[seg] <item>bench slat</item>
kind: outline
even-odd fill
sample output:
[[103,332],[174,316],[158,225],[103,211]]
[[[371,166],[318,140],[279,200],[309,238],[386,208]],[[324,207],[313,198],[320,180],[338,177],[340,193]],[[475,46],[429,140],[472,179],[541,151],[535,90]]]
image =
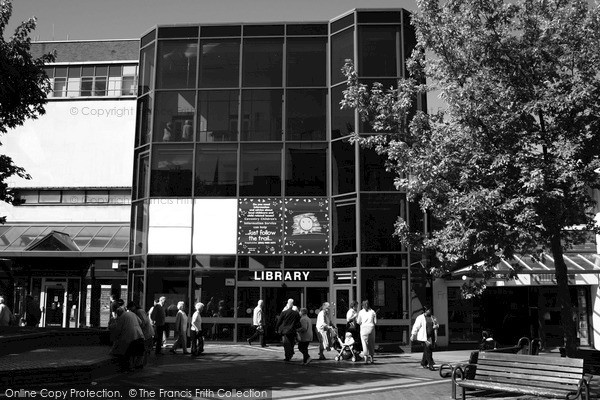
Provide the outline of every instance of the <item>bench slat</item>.
[[583,367],[583,359],[576,358],[556,357],[534,356],[515,354],[481,352],[479,355],[479,360],[488,360],[513,361],[518,360],[518,362],[536,364],[560,366],[564,366]]
[[508,384],[494,385],[491,382],[467,381],[457,381],[457,386],[473,389],[493,390],[514,393],[526,394],[550,397],[565,398],[567,394],[576,392],[577,391],[559,390],[555,390],[544,388],[525,387],[521,386]]
[[477,364],[482,366],[484,365],[495,366],[508,367],[521,368],[546,371],[550,372],[555,371],[560,372],[577,373],[581,373],[583,370],[583,364],[579,367],[567,366],[563,366],[551,364],[533,364],[529,363],[519,362],[519,360],[508,361],[494,360],[478,360]]
[[491,368],[488,366],[477,366],[476,375],[486,375],[515,376],[515,375],[533,380],[542,380],[565,383],[573,383],[577,384],[582,375],[582,371],[578,374],[572,373],[564,373],[548,374],[544,371],[537,371],[529,369],[515,368]]
[[546,381],[540,381],[525,379],[513,378],[509,378],[498,376],[480,376],[475,380],[490,382],[511,384],[520,385],[528,387],[534,387],[549,388],[567,390],[577,390],[578,384],[566,384],[554,383]]

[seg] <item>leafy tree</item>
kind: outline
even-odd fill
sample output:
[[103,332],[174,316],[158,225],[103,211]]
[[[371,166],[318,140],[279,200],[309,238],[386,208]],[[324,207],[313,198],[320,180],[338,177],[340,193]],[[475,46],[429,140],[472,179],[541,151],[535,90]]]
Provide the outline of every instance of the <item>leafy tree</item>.
[[[54,54],[45,54],[38,58],[34,58],[30,53],[31,41],[29,34],[36,28],[36,19],[32,18],[21,23],[16,29],[14,34],[8,40],[4,40],[4,32],[12,13],[12,3],[7,0],[0,0],[0,134],[5,134],[8,130],[23,124],[25,120],[30,118],[34,119],[45,112],[46,95],[50,90],[49,80],[43,68],[44,64],[55,60]],[[11,203],[16,201],[14,193],[8,186],[6,180],[13,176],[30,179],[29,175],[22,168],[15,165],[8,155],[0,154],[0,200]],[[6,218],[0,216],[0,223],[4,223]]]
[[[411,19],[417,34],[418,44],[408,62],[409,77],[399,81],[397,88],[385,88],[379,83],[369,88],[361,83],[350,59],[343,68],[348,80],[341,106],[357,109],[362,119],[371,122],[378,134],[370,136],[354,135],[354,140],[387,156],[387,168],[397,173],[396,186],[402,189],[438,222],[425,234],[414,230],[402,219],[397,220],[396,233],[404,243],[422,251],[434,253],[438,262],[431,270],[438,277],[457,268],[461,261],[481,261],[474,266],[477,277],[472,277],[463,287],[464,296],[478,295],[485,289],[487,280],[495,274],[492,267],[503,258],[511,261],[515,252],[539,260],[547,250],[554,259],[562,321],[568,354],[574,353],[576,328],[572,315],[567,272],[563,254],[572,244],[581,242],[587,230],[599,230],[594,223],[593,202],[589,188],[600,188],[600,176],[595,172],[600,166],[600,12],[598,6],[590,7],[586,0],[519,0],[514,3],[494,0],[417,0],[418,10]],[[416,109],[416,99],[434,88],[448,105],[445,111],[430,115]]]

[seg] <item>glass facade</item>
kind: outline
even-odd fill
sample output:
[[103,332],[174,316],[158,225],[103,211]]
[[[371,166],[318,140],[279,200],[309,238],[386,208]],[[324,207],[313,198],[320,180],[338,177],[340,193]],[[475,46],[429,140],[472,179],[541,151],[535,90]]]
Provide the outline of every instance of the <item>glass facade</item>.
[[289,297],[315,317],[324,301],[335,304],[334,322],[345,326],[345,314],[351,301],[369,300],[380,317],[378,340],[407,345],[411,311],[411,255],[393,236],[395,219],[410,216],[405,194],[394,190],[393,175],[385,171],[380,157],[347,141],[358,125],[361,134],[369,134],[368,126],[359,123],[353,110],[339,110],[346,79],[340,71],[346,59],[355,59],[361,79],[392,81],[402,77],[404,56],[412,52],[401,41],[407,12],[398,10],[390,17],[388,13],[355,11],[327,23],[161,27],[144,37],[140,54],[140,81],[132,206],[131,267],[131,298],[138,298],[147,309],[162,294],[170,305],[184,300],[189,311],[198,300],[205,304],[205,334],[210,340],[245,341],[255,302],[265,298],[265,311],[270,328]]

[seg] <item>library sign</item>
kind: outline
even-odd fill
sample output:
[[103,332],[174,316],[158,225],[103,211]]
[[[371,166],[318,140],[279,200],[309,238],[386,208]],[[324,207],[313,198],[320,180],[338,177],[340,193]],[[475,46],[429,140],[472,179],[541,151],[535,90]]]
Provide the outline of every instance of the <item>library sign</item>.
[[299,270],[262,269],[258,270],[242,270],[238,271],[238,281],[269,282],[327,282],[329,277],[329,272],[326,270],[313,269],[315,270]]

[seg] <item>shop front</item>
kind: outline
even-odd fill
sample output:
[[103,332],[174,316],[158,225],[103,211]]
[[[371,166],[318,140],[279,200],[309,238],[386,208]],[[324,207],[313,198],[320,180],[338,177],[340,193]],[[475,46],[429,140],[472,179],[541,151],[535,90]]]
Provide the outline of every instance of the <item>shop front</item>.
[[[434,310],[439,319],[448,325],[448,336],[442,345],[452,348],[467,347],[476,348],[481,339],[483,330],[489,332],[499,344],[508,346],[515,345],[521,337],[540,338],[542,348],[554,348],[564,346],[564,337],[558,300],[558,290],[552,264],[539,265],[534,269],[526,270],[509,280],[493,279],[489,283],[482,296],[466,299],[461,295],[462,277],[459,272],[455,279],[434,281]],[[566,255],[567,261],[570,265],[568,272],[573,319],[576,323],[576,330],[577,345],[581,348],[598,348],[600,344],[600,333],[596,327],[600,325],[598,318],[600,307],[598,288],[600,265],[596,265],[596,254]]]

